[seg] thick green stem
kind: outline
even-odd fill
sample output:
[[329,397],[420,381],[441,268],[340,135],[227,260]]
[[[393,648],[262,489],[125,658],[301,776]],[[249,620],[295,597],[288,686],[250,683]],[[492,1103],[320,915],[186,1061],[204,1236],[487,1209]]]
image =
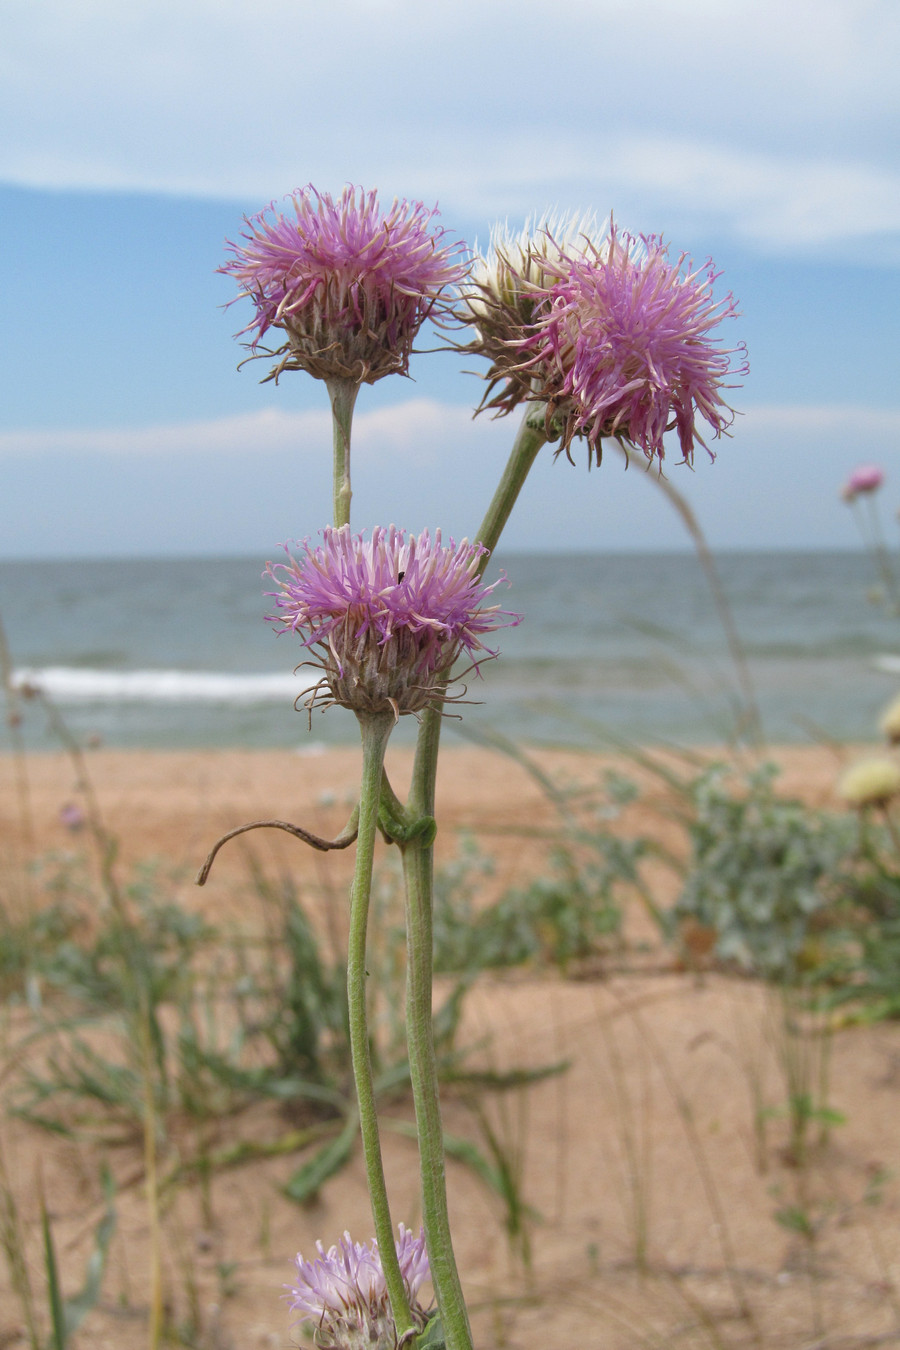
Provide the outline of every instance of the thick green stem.
[[446,1350],[473,1350],[472,1335],[462,1288],[454,1256],[447,1203],[443,1137],[432,1016],[433,931],[432,912],[432,847],[412,844],[402,848],[405,879],[408,962],[407,981],[407,1041],[419,1147],[424,1226],[432,1281],[440,1313]]
[[337,378],[325,381],[331,403],[333,426],[333,477],[334,527],[338,528],[350,522],[350,506],[352,497],[350,455],[353,411],[360,386],[357,381]]
[[397,1332],[401,1336],[414,1326],[407,1295],[397,1257],[381,1154],[368,1031],[366,987],[366,954],[368,917],[374,852],[385,750],[395,720],[391,712],[360,719],[363,749],[363,763],[355,872],[351,890],[351,905],[347,971],[349,1023],[352,1060],[358,1100],[363,1148],[376,1237]]
[[[433,949],[433,850],[430,844],[420,839],[403,847],[406,890],[408,961],[407,988],[407,1027],[410,1067],[420,1151],[424,1222],[432,1279],[442,1320],[447,1350],[472,1350],[472,1336],[453,1251],[447,1202],[439,1090],[432,1021]],[[523,418],[503,475],[476,538],[486,549],[493,551],[535,459],[546,438],[541,417],[530,409]],[[422,715],[407,811],[412,818],[433,817],[441,721],[440,710],[430,707]]]

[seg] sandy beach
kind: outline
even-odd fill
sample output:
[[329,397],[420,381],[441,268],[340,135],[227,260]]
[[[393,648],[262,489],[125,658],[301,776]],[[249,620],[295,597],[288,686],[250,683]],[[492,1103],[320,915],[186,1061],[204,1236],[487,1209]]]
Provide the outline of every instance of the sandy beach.
[[[788,1157],[776,1005],[756,982],[680,969],[638,910],[626,917],[626,930],[639,955],[562,975],[537,968],[481,977],[468,995],[460,1038],[467,1066],[496,1071],[568,1063],[567,1071],[475,1103],[466,1089],[447,1087],[444,1110],[447,1134],[484,1143],[484,1118],[507,1151],[529,1214],[530,1264],[508,1229],[509,1214],[468,1168],[451,1159],[447,1167],[458,1253],[480,1350],[551,1350],[669,1346],[851,1347],[895,1341],[900,1333],[900,1159],[896,1123],[900,1100],[900,1028],[891,1024],[841,1029],[832,1039],[829,1102],[844,1117],[801,1169]],[[173,894],[181,905],[224,922],[249,925],[246,852],[238,841],[225,848],[204,891],[190,877],[217,835],[247,821],[277,816],[327,836],[338,832],[349,813],[359,765],[355,750],[314,755],[279,752],[90,752],[86,761],[105,827],[119,842],[122,873],[135,861],[154,857],[174,866]],[[372,1230],[359,1156],[301,1209],[280,1192],[299,1159],[278,1155],[214,1173],[206,1195],[183,1184],[165,1200],[165,1278],[172,1322],[200,1317],[206,1350],[283,1346],[301,1340],[280,1297],[295,1253],[349,1230],[362,1239]],[[139,1141],[112,1149],[51,1136],[10,1118],[3,1140],[5,1162],[29,1236],[28,1258],[36,1288],[42,1280],[37,1207],[38,1173],[49,1201],[67,1292],[78,1288],[101,1206],[97,1175],[104,1152],[117,1180],[118,1234],[99,1306],[88,1316],[80,1342],[101,1350],[134,1350],[146,1344],[148,1232]],[[439,860],[453,858],[463,829],[496,861],[484,899],[545,870],[555,817],[534,777],[510,758],[481,748],[450,746],[441,757]],[[85,851],[90,840],[60,819],[61,808],[84,800],[72,762],[56,753],[28,758],[28,808],[39,853]],[[567,751],[541,751],[534,763],[557,782],[592,784],[608,766],[636,773],[645,791],[621,818],[623,832],[648,822],[675,847],[680,837],[658,780],[624,761]],[[289,872],[310,904],[341,903],[351,859],[314,853],[283,834],[258,831],[251,846],[268,868]],[[419,1216],[409,1100],[401,1092],[385,1109],[385,1153],[395,1217],[414,1227]],[[832,806],[835,774],[855,756],[852,748],[794,747],[775,751],[784,792]],[[275,1141],[287,1126],[275,1104],[262,1103],[232,1118],[206,1123],[210,1149],[237,1138]],[[13,762],[1,761],[0,836],[8,860],[22,854],[23,815]],[[0,1346],[25,1345],[21,1312],[0,1261]],[[411,751],[389,755],[392,784],[402,797],[411,771]],[[672,901],[675,882],[662,872],[651,874],[660,904]],[[196,1124],[185,1123],[174,1149],[187,1156]]]
[[[256,819],[284,818],[323,836],[339,832],[355,800],[360,760],[355,747],[315,748],[312,752],[223,750],[186,752],[98,750],[85,752],[84,761],[105,827],[117,839],[123,860],[159,858],[187,870],[199,866],[214,839],[239,824]],[[532,831],[553,825],[546,798],[531,772],[508,756],[491,750],[452,744],[442,750],[438,783],[439,859],[453,854],[460,829],[494,837],[491,849],[502,856],[510,875],[527,875],[544,852]],[[39,851],[71,847],[75,838],[59,815],[66,804],[83,804],[78,769],[66,754],[30,754],[27,763],[28,794]],[[817,805],[837,806],[833,788],[838,772],[866,748],[815,746],[774,747],[762,755],[779,765],[781,791]],[[651,804],[660,802],[660,787],[632,758],[569,750],[528,751],[536,767],[564,784],[594,784],[608,767],[637,779]],[[275,832],[258,832],[253,838],[254,849],[270,850],[300,877],[315,874],[322,858]],[[0,829],[5,840],[20,838],[22,814],[12,757],[0,757]],[[388,749],[388,772],[397,795],[404,798],[412,769],[412,749]],[[689,774],[691,765],[729,759],[728,752],[712,747],[691,752],[691,759],[662,754],[661,761]],[[232,849],[221,853],[207,895],[234,873]],[[340,879],[346,873],[346,858],[334,853],[328,861]],[[510,843],[509,831],[524,831]]]

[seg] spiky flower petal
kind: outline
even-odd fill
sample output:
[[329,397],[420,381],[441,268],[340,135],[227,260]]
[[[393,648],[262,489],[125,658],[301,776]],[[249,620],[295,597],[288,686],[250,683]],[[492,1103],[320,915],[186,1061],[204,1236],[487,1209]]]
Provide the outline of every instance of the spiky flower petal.
[[[317,1244],[318,1257],[309,1262],[298,1253],[296,1283],[288,1286],[291,1310],[300,1314],[300,1320],[316,1322],[316,1342],[324,1350],[396,1350],[397,1334],[390,1307],[377,1241],[367,1246],[353,1242],[346,1231],[340,1244],[325,1250],[320,1240]],[[421,1330],[429,1315],[417,1297],[421,1286],[429,1277],[428,1257],[423,1233],[416,1237],[400,1223],[396,1246],[401,1272],[414,1319]]]
[[323,529],[321,546],[304,541],[302,558],[266,567],[281,589],[273,593],[281,613],[274,620],[302,636],[305,647],[315,649],[328,693],[322,701],[318,685],[312,702],[335,702],[359,712],[415,713],[444,697],[442,680],[462,652],[474,662],[496,654],[483,646],[482,637],[498,628],[518,623],[519,617],[483,603],[499,582],[484,586],[479,577],[479,567],[486,550],[465,540],[443,547],[439,530],[433,540],[428,531],[409,537],[394,528],[376,527],[369,541],[345,527]]
[[722,350],[711,333],[724,318],[736,315],[736,303],[730,294],[716,302],[711,291],[717,276],[711,266],[692,272],[684,254],[672,266],[664,243],[652,235],[639,240],[612,231],[605,250],[574,259],[568,272],[552,289],[549,311],[522,347],[540,396],[562,424],[561,447],[567,450],[575,436],[584,436],[599,459],[602,437],[613,437],[641,449],[648,459],[664,459],[664,432],[676,429],[684,460],[692,462],[695,443],[705,444],[695,425],[699,415],[718,437],[732,423],[733,413],[720,396],[731,370],[731,355],[745,349]]
[[[549,309],[549,292],[561,274],[565,274],[573,259],[583,255],[588,246],[602,251],[612,220],[599,221],[593,213],[566,215],[552,211],[539,218],[530,218],[519,233],[512,232],[507,224],[494,226],[485,255],[477,255],[462,291],[457,316],[460,322],[476,329],[476,338],[462,348],[489,359],[488,388],[481,406],[505,412],[531,396],[531,378],[528,370],[521,370],[521,344],[537,318]],[[502,384],[501,393],[495,400],[492,396],[496,385]]]
[[467,280],[461,291],[463,305],[479,328],[490,319],[490,311],[496,303],[517,310],[520,324],[532,321],[535,300],[542,298],[557,278],[560,261],[583,255],[587,248],[602,249],[611,225],[611,220],[599,221],[594,213],[564,215],[558,212],[549,212],[542,218],[529,218],[520,232],[514,234],[507,224],[494,226],[491,231],[488,249],[485,255],[476,255]]
[[252,334],[253,349],[272,327],[283,331],[288,341],[274,353],[282,358],[269,378],[297,368],[323,379],[341,378],[369,384],[393,372],[406,373],[413,341],[426,317],[444,310],[443,292],[466,276],[465,245],[450,242],[446,231],[432,223],[437,210],[396,198],[387,212],[380,207],[376,192],[347,187],[337,201],[309,185],[290,196],[292,210],[281,214],[273,205],[246,221],[241,243],[227,243],[234,257],[218,270],[236,277],[242,296],[251,298],[256,308],[255,320],[242,332]]

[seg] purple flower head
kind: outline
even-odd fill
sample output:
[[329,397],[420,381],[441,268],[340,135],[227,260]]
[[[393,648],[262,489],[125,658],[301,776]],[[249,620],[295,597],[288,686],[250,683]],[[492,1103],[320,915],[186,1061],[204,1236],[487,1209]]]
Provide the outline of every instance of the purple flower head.
[[[720,397],[730,374],[746,374],[745,348],[722,349],[713,333],[721,321],[738,313],[731,294],[716,302],[711,291],[717,276],[710,265],[693,272],[684,254],[672,265],[661,239],[619,233],[612,222],[598,230],[596,222],[552,222],[543,229],[543,242],[495,245],[493,267],[477,264],[472,274],[481,296],[469,306],[479,337],[470,349],[490,358],[489,388],[482,405],[503,415],[525,400],[544,403],[548,434],[567,453],[574,437],[584,437],[599,461],[602,437],[613,437],[640,448],[649,459],[664,457],[663,433],[676,429],[685,461],[691,462],[695,443],[705,444],[695,425],[700,416],[718,437],[730,426],[734,413]],[[731,358],[737,353],[742,361],[732,373]]]
[[842,490],[841,495],[845,501],[852,502],[861,494],[873,493],[880,489],[884,481],[884,474],[881,468],[875,465],[863,465],[858,467],[852,472]]
[[253,351],[270,328],[280,329],[288,339],[274,354],[282,358],[268,378],[276,378],[283,370],[304,370],[321,379],[341,378],[369,384],[393,372],[406,373],[413,340],[426,317],[444,313],[443,292],[466,276],[465,244],[445,242],[447,232],[431,223],[438,211],[397,199],[386,213],[380,208],[376,192],[347,187],[337,201],[310,186],[296,191],[289,199],[293,209],[282,214],[273,206],[245,221],[247,228],[238,244],[227,242],[234,257],[219,270],[235,277],[243,295],[254,301],[256,318],[243,332],[252,334]]
[[[732,424],[734,413],[720,397],[730,374],[746,375],[745,347],[723,350],[713,332],[722,320],[738,313],[732,294],[717,302],[711,291],[717,275],[710,264],[693,272],[683,253],[674,266],[668,260],[666,247],[656,235],[636,239],[613,228],[602,249],[591,248],[573,261],[551,289],[549,310],[521,346],[522,367],[530,373],[537,397],[548,405],[547,421],[561,429],[561,449],[568,451],[574,436],[584,436],[599,462],[602,437],[612,437],[641,449],[648,459],[664,459],[664,432],[675,429],[685,462],[692,463],[695,442],[706,445],[696,426],[699,415],[718,437]],[[731,371],[731,357],[737,353],[742,361],[736,372]]]
[[[308,1262],[298,1253],[296,1283],[288,1286],[291,1310],[299,1313],[301,1319],[317,1323],[316,1342],[324,1350],[395,1350],[397,1337],[376,1240],[368,1246],[353,1242],[346,1231],[340,1244],[325,1251],[320,1241],[316,1243],[318,1258]],[[428,1320],[428,1312],[418,1300],[419,1288],[429,1276],[429,1263],[423,1233],[416,1237],[400,1223],[396,1247],[402,1275],[413,1316],[420,1330]]]
[[443,681],[459,655],[465,653],[477,668],[479,660],[496,655],[481,641],[488,632],[518,623],[520,617],[484,603],[499,582],[484,586],[478,572],[486,550],[465,540],[442,547],[440,532],[406,536],[405,532],[377,527],[368,542],[345,526],[322,530],[323,543],[316,547],[304,540],[302,558],[266,567],[281,589],[273,594],[281,613],[272,617],[286,629],[303,635],[304,646],[315,650],[324,677],[313,692],[310,707],[321,701],[340,704],[362,714],[393,709],[395,715],[414,713],[445,698]]

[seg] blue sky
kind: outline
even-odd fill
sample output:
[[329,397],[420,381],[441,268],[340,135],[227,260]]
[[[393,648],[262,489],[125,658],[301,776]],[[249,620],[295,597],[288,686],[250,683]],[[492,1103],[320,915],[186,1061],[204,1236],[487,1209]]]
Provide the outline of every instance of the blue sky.
[[[900,251],[900,158],[898,152],[900,9],[892,0],[506,0],[458,0],[451,8],[409,0],[272,0],[252,11],[246,0],[0,0],[0,318],[4,343],[0,438],[0,557],[258,553],[315,531],[330,515],[329,427],[323,387],[300,374],[262,387],[231,334],[246,321],[217,268],[244,215],[308,182],[337,193],[347,181],[440,205],[444,225],[473,243],[500,217],[514,224],[545,208],[612,210],[627,229],[665,234],[674,252],[713,257],[743,309],[727,336],[746,340],[752,371],[733,401],[743,413],[714,463],[669,470],[717,548],[855,546],[857,535],[837,490],[855,464],[874,459],[886,468],[885,507],[900,505],[900,397],[897,378]],[[386,380],[360,395],[355,434],[355,521],[472,533],[503,464],[514,426],[470,417],[481,383],[447,355],[416,358],[412,381]],[[521,549],[682,548],[681,527],[647,474],[623,470],[614,455],[589,475],[584,454],[574,468],[544,452],[508,530],[506,546]]]

